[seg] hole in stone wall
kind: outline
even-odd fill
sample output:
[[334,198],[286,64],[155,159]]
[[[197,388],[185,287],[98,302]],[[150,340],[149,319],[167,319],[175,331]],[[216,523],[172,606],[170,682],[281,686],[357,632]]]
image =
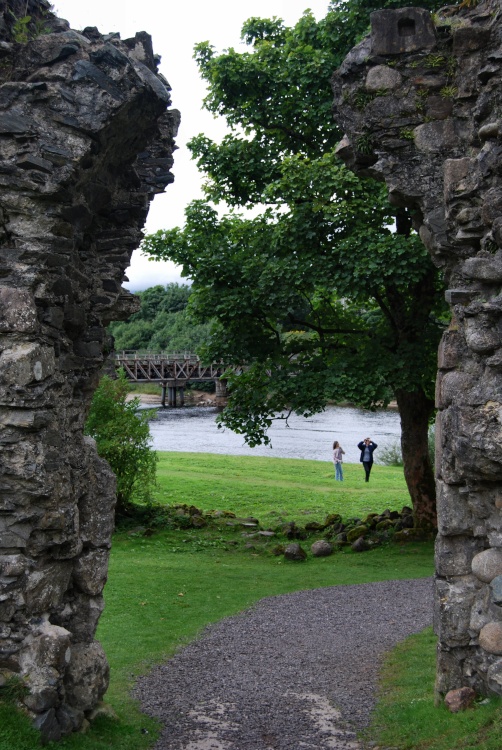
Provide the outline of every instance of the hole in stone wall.
[[415,20],[407,18],[398,20],[398,32],[400,36],[414,36],[416,32]]

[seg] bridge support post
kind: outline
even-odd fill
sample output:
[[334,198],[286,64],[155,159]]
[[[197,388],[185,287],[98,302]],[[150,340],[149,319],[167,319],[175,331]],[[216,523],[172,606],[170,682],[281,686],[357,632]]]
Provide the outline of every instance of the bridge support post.
[[165,383],[162,383],[161,385],[162,389],[162,393],[161,402],[162,407],[165,408],[166,406],[166,391],[167,387]]
[[171,407],[176,407],[176,387],[174,386],[168,386],[168,405]]
[[227,380],[219,378],[215,380],[216,394],[216,405],[220,407],[226,406],[228,397]]

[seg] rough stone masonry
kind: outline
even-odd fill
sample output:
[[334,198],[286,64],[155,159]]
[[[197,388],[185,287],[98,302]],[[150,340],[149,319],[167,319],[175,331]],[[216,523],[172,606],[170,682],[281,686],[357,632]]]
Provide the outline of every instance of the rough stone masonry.
[[419,8],[377,11],[371,15],[371,34],[352,50],[334,76],[335,116],[347,135],[339,145],[338,153],[353,170],[387,182],[391,202],[413,210],[415,226],[435,262],[443,269],[452,316],[440,346],[437,385],[437,458],[438,522],[435,626],[439,637],[437,683],[438,695],[466,685],[483,694],[502,694],[502,116],[502,13],[499,0],[472,1],[471,7],[447,6],[436,17]]
[[133,249],[138,247],[150,200],[174,179],[170,171],[179,114],[170,105],[169,85],[158,72],[150,37],[144,32],[123,41],[118,34],[101,35],[95,27],[78,32],[52,14],[46,0],[9,0],[0,3],[0,650],[0,683],[22,679],[29,690],[22,700],[46,739],[55,739],[80,727],[102,698],[108,684],[108,666],[102,648],[93,636],[103,607],[102,592],[106,579],[115,503],[114,476],[82,432],[90,400],[110,347],[105,328],[110,320],[123,319],[137,308],[133,297],[120,286]]

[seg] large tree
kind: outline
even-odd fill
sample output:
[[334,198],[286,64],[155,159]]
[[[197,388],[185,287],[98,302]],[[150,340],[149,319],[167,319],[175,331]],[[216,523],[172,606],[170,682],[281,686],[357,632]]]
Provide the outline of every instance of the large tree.
[[[427,443],[427,429],[433,410],[432,392],[443,305],[437,273],[412,228],[412,217],[403,209],[392,209],[378,183],[357,178],[338,163],[333,151],[341,135],[331,119],[329,77],[367,25],[372,3],[355,0],[333,4],[325,19],[318,22],[307,12],[292,29],[277,20],[250,19],[243,27],[243,37],[251,51],[242,54],[233,50],[217,55],[207,42],[197,46],[196,55],[202,75],[208,83],[207,109],[226,118],[232,132],[218,145],[201,134],[190,145],[206,178],[207,200],[241,208],[260,207],[260,214],[249,219],[233,212],[220,218],[210,204],[198,201],[187,207],[185,228],[163,232],[146,238],[144,248],[152,257],[169,258],[181,264],[193,281],[193,311],[202,318],[214,317],[217,321],[206,356],[222,358],[229,363],[247,365],[245,372],[231,379],[231,398],[221,420],[231,428],[246,435],[251,445],[266,439],[266,431],[275,413],[288,408],[305,415],[323,408],[328,399],[349,400],[369,409],[396,397],[401,415],[403,460],[417,525],[428,527],[435,525],[435,490]],[[388,2],[390,8],[404,3]]]

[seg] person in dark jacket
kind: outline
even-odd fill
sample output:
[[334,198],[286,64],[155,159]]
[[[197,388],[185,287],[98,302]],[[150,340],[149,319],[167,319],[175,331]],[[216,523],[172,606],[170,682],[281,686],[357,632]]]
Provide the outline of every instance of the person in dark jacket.
[[368,482],[371,470],[373,463],[373,451],[377,448],[377,444],[373,442],[370,438],[366,438],[358,444],[358,448],[361,450],[360,463],[362,461],[365,472],[365,481]]

